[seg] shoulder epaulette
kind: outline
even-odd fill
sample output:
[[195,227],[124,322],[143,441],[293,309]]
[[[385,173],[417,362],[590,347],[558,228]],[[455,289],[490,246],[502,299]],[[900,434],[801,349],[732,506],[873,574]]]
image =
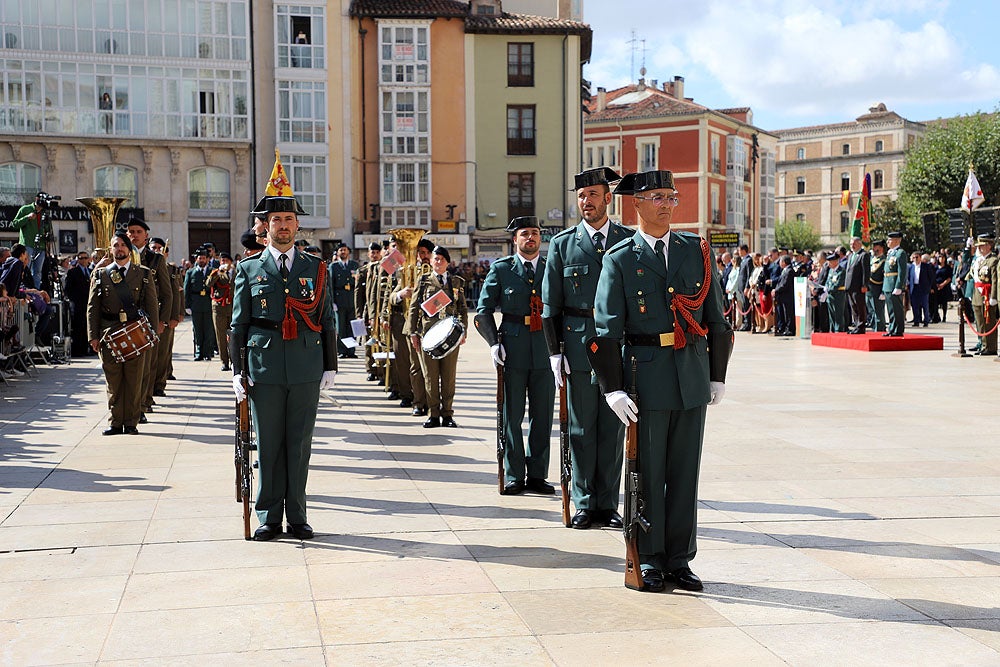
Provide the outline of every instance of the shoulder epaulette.
[[494,264],[503,263],[513,265],[514,261],[514,255],[510,255],[501,258],[494,261]]
[[634,242],[634,236],[630,236],[620,241],[610,248],[606,250],[606,254],[610,254],[619,252],[623,249],[632,247]]
[[565,229],[559,232],[552,237],[553,241],[559,238],[564,236],[575,235],[577,230],[577,226],[573,226]]

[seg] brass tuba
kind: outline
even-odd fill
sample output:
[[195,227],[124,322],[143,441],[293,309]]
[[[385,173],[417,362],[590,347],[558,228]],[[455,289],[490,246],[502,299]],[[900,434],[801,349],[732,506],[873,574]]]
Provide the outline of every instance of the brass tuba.
[[98,255],[98,261],[109,254],[112,238],[115,228],[115,219],[120,208],[129,199],[122,197],[83,197],[75,199],[84,205],[90,212],[93,227],[94,245]]
[[[417,255],[417,245],[428,230],[416,228],[399,228],[397,229],[389,230],[389,234],[396,243],[397,249],[405,256],[405,264],[400,270],[400,288],[415,288],[421,276],[432,271],[430,264],[418,264]],[[409,298],[405,305],[409,308]]]

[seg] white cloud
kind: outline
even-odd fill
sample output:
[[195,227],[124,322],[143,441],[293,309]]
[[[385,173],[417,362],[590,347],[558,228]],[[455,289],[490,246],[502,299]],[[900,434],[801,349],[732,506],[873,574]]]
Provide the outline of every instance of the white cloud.
[[[848,119],[864,113],[872,102],[883,101],[892,109],[932,104],[944,100],[973,103],[996,99],[1000,84],[1000,70],[988,62],[971,62],[954,14],[955,7],[944,0],[883,0],[879,2],[846,2],[842,0],[711,0],[692,8],[693,3],[678,3],[674,6],[640,0],[625,3],[632,11],[624,12],[605,0],[589,0],[586,11],[595,31],[594,59],[588,75],[596,85],[619,86],[628,80],[630,47],[627,43],[630,28],[646,39],[648,77],[666,79],[675,74],[685,76],[696,100],[719,106],[749,106],[768,115],[832,116]],[[612,36],[613,51],[605,48],[604,31]],[[591,20],[591,5],[599,2],[598,17]]]

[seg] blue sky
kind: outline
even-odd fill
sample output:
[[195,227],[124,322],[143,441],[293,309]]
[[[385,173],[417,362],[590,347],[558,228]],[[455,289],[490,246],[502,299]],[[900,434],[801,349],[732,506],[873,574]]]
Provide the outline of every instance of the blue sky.
[[991,0],[883,0],[879,2],[832,0],[706,0],[697,3],[674,0],[584,0],[584,19],[594,30],[593,54],[583,74],[596,87],[615,88],[637,79],[644,54],[636,52],[634,72],[630,72],[632,30],[645,44],[646,79],[671,80],[676,75],[685,77],[685,95],[711,108],[750,106],[756,126],[771,130],[852,120],[880,101],[907,119],[921,121],[981,111],[996,111],[1000,102],[1000,54],[995,33],[1000,21],[1000,4]]

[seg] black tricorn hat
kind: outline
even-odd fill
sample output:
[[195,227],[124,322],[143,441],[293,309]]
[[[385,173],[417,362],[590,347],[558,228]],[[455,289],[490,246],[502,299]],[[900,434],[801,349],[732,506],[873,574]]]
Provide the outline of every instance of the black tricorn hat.
[[240,242],[243,247],[247,250],[262,250],[266,247],[259,243],[256,236],[252,230],[248,230],[241,235]]
[[824,254],[824,258],[828,261],[837,260],[838,262],[841,258],[840,256],[836,251]]
[[515,232],[520,229],[525,228],[541,228],[540,222],[536,216],[522,216],[518,217],[512,218],[506,229],[507,232]]
[[148,232],[150,228],[146,222],[139,216],[132,212],[128,221],[127,222],[126,227],[133,226],[139,226]]
[[208,256],[208,250],[204,247],[199,247],[194,252],[195,257],[199,256]]
[[612,182],[621,180],[621,176],[609,167],[599,167],[592,169],[586,170],[574,176],[575,186],[572,191],[591,186],[598,185],[608,185]]
[[292,212],[298,215],[308,215],[301,207],[294,197],[282,196],[269,196],[265,195],[257,203],[251,214],[257,216],[265,216],[270,213],[279,212]]
[[640,192],[664,188],[675,189],[672,172],[664,170],[654,170],[645,172],[631,173],[624,176],[618,184],[614,191],[615,195],[633,195]]
[[880,240],[875,240],[872,245],[875,246],[881,246],[884,250],[887,246],[887,245],[885,240],[879,239]]

